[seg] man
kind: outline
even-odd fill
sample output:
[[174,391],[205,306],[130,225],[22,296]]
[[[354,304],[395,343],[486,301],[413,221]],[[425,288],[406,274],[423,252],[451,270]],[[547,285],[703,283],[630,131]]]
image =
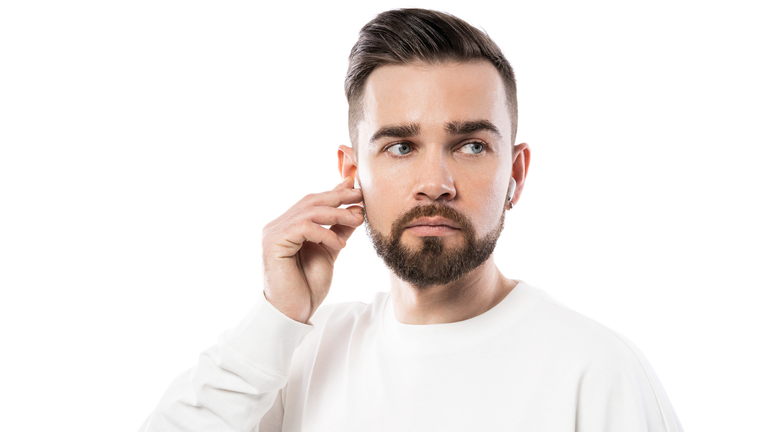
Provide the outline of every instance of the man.
[[[517,121],[516,88],[512,69],[497,46],[483,33],[451,15],[414,9],[383,12],[363,28],[352,51],[346,83],[351,144],[338,149],[339,168],[343,181],[331,191],[309,195],[263,229],[264,295],[246,319],[201,355],[199,365],[175,380],[141,430],[378,431],[423,430],[618,431],[681,431],[666,394],[642,355],[628,342],[607,329],[563,307],[535,288],[504,277],[494,263],[493,251],[508,212],[521,198],[530,161],[529,145],[514,143]],[[364,221],[376,250],[391,271],[391,293],[381,293],[369,304],[321,305],[330,289],[334,263],[349,237]]]

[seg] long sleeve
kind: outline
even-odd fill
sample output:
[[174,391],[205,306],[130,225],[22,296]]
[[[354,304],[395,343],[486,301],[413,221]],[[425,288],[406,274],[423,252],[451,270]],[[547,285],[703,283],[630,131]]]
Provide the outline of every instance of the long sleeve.
[[612,353],[604,353],[583,377],[581,382],[577,420],[577,431],[626,432],[683,432],[682,427],[662,386],[647,360],[636,346],[626,338],[619,336],[626,348]]
[[286,385],[292,357],[295,350],[314,327],[293,321],[274,308],[261,294],[254,308],[237,327],[222,334],[216,344],[202,353],[196,366],[179,376],[166,391],[157,407],[141,427],[140,432],[159,431],[251,431],[274,403],[280,389]]

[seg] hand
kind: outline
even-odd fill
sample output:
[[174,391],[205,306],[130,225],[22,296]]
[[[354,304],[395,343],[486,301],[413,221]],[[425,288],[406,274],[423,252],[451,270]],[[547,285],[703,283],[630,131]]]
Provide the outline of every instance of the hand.
[[346,204],[359,204],[362,200],[362,192],[354,187],[354,175],[348,177],[331,191],[306,196],[278,218],[265,226],[262,234],[262,245],[264,268],[264,289],[267,300],[282,313],[298,322],[307,323],[327,295],[330,288],[335,260],[349,237],[364,220],[362,207],[356,205],[345,208],[338,208]]

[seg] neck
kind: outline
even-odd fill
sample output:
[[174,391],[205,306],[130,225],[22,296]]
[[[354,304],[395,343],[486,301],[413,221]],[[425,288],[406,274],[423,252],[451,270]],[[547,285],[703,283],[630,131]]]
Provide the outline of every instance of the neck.
[[458,281],[445,285],[437,285],[425,287],[416,287],[402,280],[391,274],[391,296],[396,317],[398,321],[404,324],[432,324],[458,322],[477,316],[489,310],[505,298],[508,293],[513,289],[517,282],[506,279],[497,268],[491,255],[488,260]]

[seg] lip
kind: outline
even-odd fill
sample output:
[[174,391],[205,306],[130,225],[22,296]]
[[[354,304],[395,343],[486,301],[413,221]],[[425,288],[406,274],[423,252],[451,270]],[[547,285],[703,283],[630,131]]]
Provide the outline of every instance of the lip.
[[451,220],[443,217],[421,217],[412,222],[406,226],[406,228],[427,227],[445,227],[453,229],[460,229],[459,225]]

